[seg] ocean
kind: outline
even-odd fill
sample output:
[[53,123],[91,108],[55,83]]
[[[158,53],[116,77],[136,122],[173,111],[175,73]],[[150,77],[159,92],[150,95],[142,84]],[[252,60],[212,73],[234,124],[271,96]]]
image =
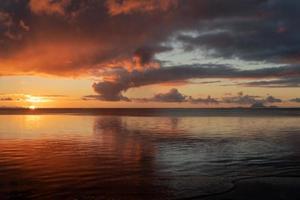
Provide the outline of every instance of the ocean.
[[35,110],[21,109],[0,109],[0,199],[148,199],[300,199],[300,109],[281,109],[277,108],[261,109],[241,109],[39,109]]

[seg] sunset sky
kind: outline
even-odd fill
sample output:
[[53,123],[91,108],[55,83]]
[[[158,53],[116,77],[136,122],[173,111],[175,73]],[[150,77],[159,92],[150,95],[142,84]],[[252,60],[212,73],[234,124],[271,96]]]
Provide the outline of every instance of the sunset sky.
[[300,107],[300,1],[296,0],[0,0],[0,107],[26,107],[30,108],[51,107],[232,107],[243,106],[248,107],[257,102],[269,106]]

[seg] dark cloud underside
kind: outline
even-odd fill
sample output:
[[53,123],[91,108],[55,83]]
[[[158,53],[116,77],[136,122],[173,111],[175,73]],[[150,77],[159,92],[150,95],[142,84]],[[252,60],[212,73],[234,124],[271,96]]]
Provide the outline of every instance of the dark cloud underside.
[[254,79],[261,78],[259,79],[272,78],[280,78],[283,80],[287,80],[291,73],[294,76],[300,76],[300,69],[298,65],[286,67],[277,67],[265,69],[245,70],[236,69],[226,65],[213,65],[209,64],[207,65],[200,65],[178,66],[159,68],[151,69],[140,71],[135,70],[130,72],[121,68],[108,72],[115,76],[113,81],[103,81],[94,83],[93,87],[95,92],[99,94],[102,100],[124,100],[122,93],[130,88],[138,87],[148,85],[157,84],[165,82],[170,82],[183,80],[195,78],[217,78],[240,79]]

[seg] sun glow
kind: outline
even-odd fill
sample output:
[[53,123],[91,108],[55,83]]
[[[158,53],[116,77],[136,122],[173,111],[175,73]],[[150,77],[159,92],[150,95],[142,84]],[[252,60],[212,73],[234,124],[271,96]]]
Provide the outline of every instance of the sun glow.
[[32,103],[36,103],[47,102],[50,100],[43,97],[40,97],[36,96],[26,95],[26,97],[25,101]]
[[36,108],[36,106],[32,105],[28,107],[30,110],[35,110]]

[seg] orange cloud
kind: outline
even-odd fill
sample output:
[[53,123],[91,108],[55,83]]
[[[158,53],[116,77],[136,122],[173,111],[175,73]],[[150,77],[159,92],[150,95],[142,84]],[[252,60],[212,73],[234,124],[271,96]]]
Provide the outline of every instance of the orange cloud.
[[[29,46],[25,47],[14,55],[8,58],[0,58],[0,65],[1,73],[6,74],[29,74],[42,73],[71,76],[82,73],[86,73],[89,68],[83,69],[87,63],[92,62],[92,57],[94,53],[101,50],[92,44],[82,42],[74,43],[63,42],[55,43],[42,42],[38,42]],[[83,58],[87,62],[81,65],[80,64]]]
[[29,6],[32,12],[36,14],[53,14],[64,15],[65,13],[65,7],[69,5],[70,4],[70,0],[53,1],[45,0],[30,0]]
[[107,7],[111,15],[128,14],[136,12],[143,12],[162,11],[166,11],[177,6],[178,2],[178,0],[125,0],[121,2],[117,0],[107,0]]
[[117,57],[107,55],[114,51],[112,47],[104,42],[102,46],[93,41],[86,40],[76,41],[74,37],[69,40],[61,41],[63,40],[53,41],[38,41],[34,42],[30,45],[26,45],[13,54],[3,58],[0,57],[0,68],[1,70],[0,75],[33,75],[31,74],[67,76],[73,77],[80,76],[94,76],[103,75],[102,71],[111,68],[126,68],[128,71],[137,70],[141,71],[150,68],[156,68],[160,67],[160,63],[151,58],[145,62],[142,55],[133,54],[132,57],[126,55]]

